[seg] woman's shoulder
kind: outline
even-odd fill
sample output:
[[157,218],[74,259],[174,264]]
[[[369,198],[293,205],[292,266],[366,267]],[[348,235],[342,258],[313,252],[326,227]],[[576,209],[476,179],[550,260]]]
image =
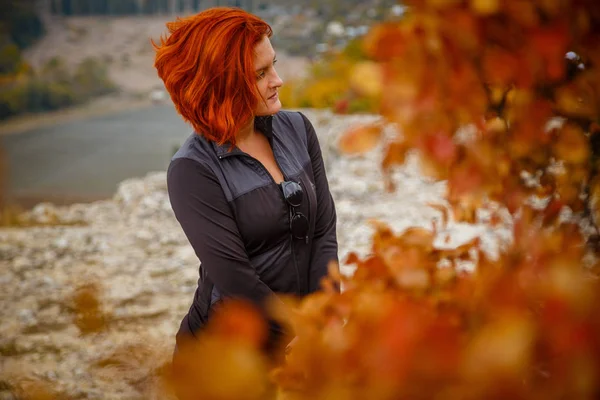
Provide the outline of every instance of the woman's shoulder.
[[301,111],[285,110],[281,110],[274,115],[273,126],[277,128],[280,132],[284,133],[284,137],[298,141],[306,148],[307,142],[307,133],[312,129],[312,125],[310,121]]
[[300,122],[309,121],[305,114],[298,110],[293,110],[283,109],[274,114],[274,118],[282,121],[291,122]]
[[173,170],[184,171],[184,173],[197,173],[200,171],[212,173],[215,169],[211,167],[216,161],[215,151],[211,142],[195,132],[192,132],[185,140],[176,151],[171,158],[168,169],[169,176]]
[[215,152],[212,143],[201,135],[193,131],[183,142],[173,155],[170,162],[180,159],[189,159],[202,164],[210,163],[215,157]]
[[295,110],[282,110],[273,116],[277,118],[281,121],[278,125],[283,126],[292,131],[287,133],[294,133],[294,135],[290,135],[290,137],[294,137],[300,140],[304,146],[306,146],[315,141],[316,134],[314,125],[304,112]]

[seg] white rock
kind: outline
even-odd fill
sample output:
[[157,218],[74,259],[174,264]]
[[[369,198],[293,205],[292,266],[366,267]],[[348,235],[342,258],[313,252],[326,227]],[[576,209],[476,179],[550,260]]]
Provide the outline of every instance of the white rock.
[[54,247],[61,250],[67,249],[69,245],[69,241],[64,237],[59,237],[61,238],[57,238],[53,243]]

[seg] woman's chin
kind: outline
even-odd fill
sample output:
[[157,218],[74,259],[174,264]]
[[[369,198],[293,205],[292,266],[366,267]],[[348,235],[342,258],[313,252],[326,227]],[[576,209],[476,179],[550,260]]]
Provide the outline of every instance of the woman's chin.
[[282,106],[281,102],[278,100],[271,105],[270,104],[268,108],[266,107],[260,109],[255,112],[255,116],[262,116],[271,115],[275,114],[281,110]]
[[270,114],[274,114],[280,111],[282,107],[282,105],[278,98],[275,104],[273,104],[270,108]]

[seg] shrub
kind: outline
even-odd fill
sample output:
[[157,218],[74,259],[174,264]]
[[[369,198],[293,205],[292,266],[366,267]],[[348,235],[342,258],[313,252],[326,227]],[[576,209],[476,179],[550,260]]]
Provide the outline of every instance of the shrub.
[[17,45],[11,42],[7,41],[0,47],[0,75],[16,74],[22,62],[21,57],[20,51]]
[[8,38],[11,42],[16,44],[21,49],[25,48],[32,44],[44,34],[45,30],[42,22],[35,8],[37,3],[33,0],[6,0],[0,3],[0,32]]
[[0,84],[2,90],[0,94],[0,119],[24,113],[31,113],[55,110],[70,106],[87,101],[92,98],[110,93],[116,90],[116,86],[109,80],[106,65],[97,59],[89,58],[83,61],[76,69],[74,73],[70,72],[62,60],[56,57],[48,61],[37,73],[23,68],[23,72],[13,75],[6,76]]
[[108,70],[105,62],[95,58],[88,58],[79,64],[73,76],[73,83],[74,89],[78,91],[81,95],[81,97],[85,99],[110,93],[116,90],[116,86],[110,80],[108,76]]

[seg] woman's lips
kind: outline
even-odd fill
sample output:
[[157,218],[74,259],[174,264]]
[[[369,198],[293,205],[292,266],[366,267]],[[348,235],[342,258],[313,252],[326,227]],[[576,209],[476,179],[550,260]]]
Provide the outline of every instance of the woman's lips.
[[267,99],[271,100],[274,100],[278,99],[278,93],[276,93],[274,94]]

